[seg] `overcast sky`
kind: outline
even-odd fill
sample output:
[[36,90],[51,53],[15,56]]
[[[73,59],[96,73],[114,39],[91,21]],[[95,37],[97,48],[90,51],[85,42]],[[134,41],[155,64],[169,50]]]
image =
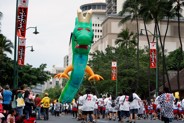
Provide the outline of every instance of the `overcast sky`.
[[[77,11],[81,4],[93,1],[94,0],[29,0],[28,15],[27,27],[30,27],[37,26],[39,32],[40,32],[37,36],[32,33],[35,29],[31,29],[27,30],[26,35],[26,46],[31,46],[33,45],[35,51],[34,52],[30,52],[30,48],[26,48],[25,61],[25,63],[27,63],[32,65],[37,68],[40,64],[45,63],[47,64],[48,69],[51,69],[53,65],[55,65],[59,67],[63,67],[63,60],[64,56],[68,54],[68,47],[70,35],[73,30],[74,26],[75,19]],[[14,43],[15,19],[15,14],[16,0],[0,0],[0,10],[3,14],[3,17],[1,21],[1,33],[3,34]],[[13,60],[13,54],[11,57]]]

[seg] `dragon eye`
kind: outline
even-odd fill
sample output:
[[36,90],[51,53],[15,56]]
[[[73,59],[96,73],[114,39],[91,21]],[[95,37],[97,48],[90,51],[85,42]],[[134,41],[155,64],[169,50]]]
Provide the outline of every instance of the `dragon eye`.
[[84,29],[83,28],[79,28],[76,30],[80,31]]
[[89,32],[90,32],[90,29],[88,28],[85,29]]

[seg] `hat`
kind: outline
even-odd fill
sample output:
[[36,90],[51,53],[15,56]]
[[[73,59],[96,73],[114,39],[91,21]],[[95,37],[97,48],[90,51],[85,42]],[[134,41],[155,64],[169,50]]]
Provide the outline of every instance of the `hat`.
[[46,93],[45,92],[45,96],[48,96],[50,94]]

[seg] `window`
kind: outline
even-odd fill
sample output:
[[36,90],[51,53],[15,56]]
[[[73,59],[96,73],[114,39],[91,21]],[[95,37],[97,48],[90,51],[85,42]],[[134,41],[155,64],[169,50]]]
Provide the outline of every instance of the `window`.
[[92,5],[92,9],[96,9],[96,5]]
[[100,25],[101,24],[98,24],[98,28]]
[[102,30],[99,31],[102,32]]

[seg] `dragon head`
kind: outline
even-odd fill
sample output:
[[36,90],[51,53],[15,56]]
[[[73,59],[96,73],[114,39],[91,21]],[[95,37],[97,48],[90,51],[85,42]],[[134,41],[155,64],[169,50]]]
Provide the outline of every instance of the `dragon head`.
[[88,54],[91,48],[91,44],[93,43],[93,38],[94,34],[92,28],[92,23],[91,18],[92,14],[92,10],[89,10],[86,14],[84,18],[82,11],[80,10],[79,9],[77,13],[78,17],[76,19],[75,26],[74,30],[72,34],[72,46],[73,52],[81,54]]

